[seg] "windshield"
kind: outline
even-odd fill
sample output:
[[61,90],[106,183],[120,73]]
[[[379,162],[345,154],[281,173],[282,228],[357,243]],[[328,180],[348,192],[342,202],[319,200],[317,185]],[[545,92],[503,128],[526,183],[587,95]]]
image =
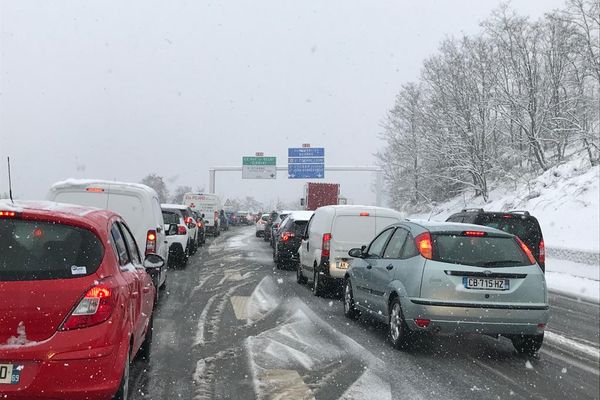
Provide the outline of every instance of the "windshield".
[[0,281],[62,279],[76,278],[94,273],[100,265],[104,252],[103,246],[93,233],[81,228],[49,222],[0,219]]
[[508,237],[493,237],[489,236],[481,237],[471,237],[448,234],[432,234],[433,250],[433,260],[450,263],[493,268],[496,267],[505,267],[526,266],[531,264],[526,255],[521,249],[518,243],[514,238]]

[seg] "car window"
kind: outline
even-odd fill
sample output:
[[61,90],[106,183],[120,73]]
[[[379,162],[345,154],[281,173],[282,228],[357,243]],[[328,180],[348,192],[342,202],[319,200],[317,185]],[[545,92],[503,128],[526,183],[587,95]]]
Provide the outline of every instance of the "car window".
[[511,267],[531,265],[531,263],[526,255],[520,247],[517,241],[514,237],[501,237],[487,236],[479,237],[465,236],[454,234],[432,234],[433,250],[433,260],[451,263],[477,266],[490,268],[497,267]]
[[401,252],[405,241],[408,234],[408,231],[402,228],[398,228],[393,234],[388,243],[383,254],[383,258],[396,259],[401,258]]
[[125,243],[124,239],[116,223],[111,226],[111,234],[119,262],[120,266],[124,266],[131,262],[129,256]]
[[371,243],[367,252],[367,256],[373,258],[377,258],[381,257],[386,243],[395,229],[391,228],[387,229],[378,235]]
[[180,222],[180,217],[177,213],[170,211],[163,211],[162,213],[165,225],[166,224],[179,224]]
[[131,259],[136,266],[141,266],[141,260],[139,250],[132,235],[127,227],[123,224],[119,222],[119,227],[121,228],[121,232],[128,250]]
[[52,222],[30,221],[15,219],[0,219],[0,281],[25,280],[59,279],[74,278],[89,275],[96,272],[103,258],[104,249],[100,241],[95,234],[86,229]]
[[308,224],[308,221],[293,221],[293,230],[296,235],[302,235],[304,232]]
[[464,217],[459,215],[455,216],[452,216],[447,219],[447,222],[453,222],[462,223],[464,221]]
[[309,220],[306,226],[305,230],[303,234],[304,237],[308,238],[309,236],[311,227],[314,220],[314,214]]
[[408,233],[407,237],[403,246],[400,258],[402,259],[406,259],[414,257],[418,255],[419,254],[418,250],[416,246],[415,239],[412,235],[413,234]]

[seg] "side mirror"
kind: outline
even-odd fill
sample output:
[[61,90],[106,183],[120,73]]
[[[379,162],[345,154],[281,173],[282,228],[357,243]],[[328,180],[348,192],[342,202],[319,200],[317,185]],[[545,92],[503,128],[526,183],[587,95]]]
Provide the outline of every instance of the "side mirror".
[[152,272],[162,268],[165,266],[165,261],[162,257],[157,254],[153,253],[149,253],[146,257],[143,264],[147,272]]
[[166,233],[167,236],[176,235],[178,232],[178,225],[173,223],[168,225],[170,226],[169,227]]
[[363,258],[363,250],[360,248],[352,248],[348,253],[349,256],[355,258]]

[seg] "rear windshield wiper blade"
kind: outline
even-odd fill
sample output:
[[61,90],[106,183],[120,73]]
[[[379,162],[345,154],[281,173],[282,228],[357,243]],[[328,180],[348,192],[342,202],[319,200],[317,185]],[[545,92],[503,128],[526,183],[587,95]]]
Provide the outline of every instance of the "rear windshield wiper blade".
[[498,260],[496,261],[492,261],[486,262],[481,265],[484,267],[505,266],[517,265],[517,264],[521,265],[525,265],[522,260]]

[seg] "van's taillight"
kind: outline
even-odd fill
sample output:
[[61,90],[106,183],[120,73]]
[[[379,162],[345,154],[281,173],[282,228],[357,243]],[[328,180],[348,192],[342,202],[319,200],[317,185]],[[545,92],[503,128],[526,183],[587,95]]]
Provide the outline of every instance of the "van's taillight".
[[422,257],[428,259],[432,259],[432,242],[431,235],[428,231],[420,234],[415,238],[415,242],[418,250]]
[[287,231],[282,233],[281,236],[282,241],[286,242],[291,238],[295,237],[295,234],[296,233]]
[[13,211],[0,211],[0,217],[7,217],[11,218],[16,217],[17,213]]
[[185,226],[182,225],[178,225],[178,235],[185,235],[187,234],[187,230]]
[[539,244],[539,264],[542,266],[546,265],[545,264],[545,245],[543,240],[541,240]]
[[147,237],[145,254],[156,253],[157,247],[157,242],[156,231],[154,230],[149,230],[147,233]]
[[116,293],[106,284],[101,283],[90,288],[79,302],[73,311],[65,321],[60,329],[65,331],[89,327],[99,324],[107,320],[111,316],[116,304]]
[[324,258],[328,258],[330,255],[330,244],[332,236],[330,233],[324,233],[322,237],[322,248],[321,257]]
[[89,187],[85,189],[87,192],[98,193],[104,192],[104,190],[103,188],[93,187]]
[[359,216],[370,216],[370,213],[368,212],[360,212]]
[[515,236],[516,239],[522,250],[524,251],[528,258],[530,263],[533,264],[537,263],[536,262],[535,258],[532,253],[531,251],[525,243],[517,236]]

